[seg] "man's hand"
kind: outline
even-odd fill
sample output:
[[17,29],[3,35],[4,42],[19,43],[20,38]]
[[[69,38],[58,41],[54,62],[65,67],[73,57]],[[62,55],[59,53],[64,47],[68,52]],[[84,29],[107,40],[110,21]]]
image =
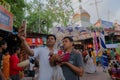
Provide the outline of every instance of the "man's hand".
[[67,65],[69,63],[67,62],[62,62],[61,65]]
[[23,41],[24,41],[26,37],[26,21],[23,21],[23,22],[20,27],[18,31],[18,36],[22,42]]

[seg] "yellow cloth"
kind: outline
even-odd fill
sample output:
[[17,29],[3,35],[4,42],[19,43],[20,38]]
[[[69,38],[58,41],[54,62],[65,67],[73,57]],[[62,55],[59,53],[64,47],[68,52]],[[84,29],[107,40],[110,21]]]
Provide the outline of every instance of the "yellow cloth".
[[93,61],[95,65],[96,63],[96,54],[93,50],[91,53],[93,57]]
[[4,55],[3,58],[3,72],[5,79],[6,80],[8,80],[10,76],[10,55],[8,54],[9,55]]
[[107,54],[110,55],[110,49],[107,49]]
[[99,51],[98,53],[98,57],[101,57],[102,55],[102,51]]

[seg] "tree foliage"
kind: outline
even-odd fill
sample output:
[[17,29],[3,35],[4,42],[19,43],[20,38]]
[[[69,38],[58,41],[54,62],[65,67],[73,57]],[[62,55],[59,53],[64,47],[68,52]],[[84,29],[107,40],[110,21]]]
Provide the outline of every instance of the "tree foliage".
[[10,7],[11,7],[10,11],[13,13],[14,17],[14,24],[12,24],[16,27],[19,27],[23,19],[25,19],[25,12],[26,4],[25,0],[3,0],[6,1],[8,4],[9,2]]
[[27,10],[27,14],[28,14],[26,19],[28,20],[28,30],[30,31],[44,33],[48,33],[49,29],[57,25],[58,24],[62,24],[60,25],[65,26],[69,24],[69,20],[71,15],[72,15],[73,9],[72,9],[70,0],[47,0],[44,2],[40,2],[40,0],[32,0],[32,1],[28,3]]
[[14,25],[15,27],[19,27],[23,19],[27,19],[28,23],[27,30],[29,31],[43,33],[48,33],[50,29],[51,28],[53,27],[61,24],[63,26],[67,26],[69,23],[70,17],[73,13],[73,8],[71,6],[71,0],[44,0],[44,2],[41,0],[29,0],[29,2],[28,2],[25,0],[3,0],[10,4],[11,8],[10,12],[11,11],[13,13],[14,17]]

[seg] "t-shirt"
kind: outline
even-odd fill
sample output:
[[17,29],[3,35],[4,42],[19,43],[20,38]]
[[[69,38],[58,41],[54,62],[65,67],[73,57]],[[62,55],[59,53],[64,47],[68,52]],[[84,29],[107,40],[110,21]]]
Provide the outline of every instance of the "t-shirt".
[[[39,73],[39,80],[50,80],[52,76],[53,68],[50,66],[49,59],[50,56],[49,55],[50,52],[48,48],[46,47],[39,47],[33,50],[34,52],[34,57],[39,59],[39,66],[40,64],[39,68],[40,66],[39,70],[40,68]],[[54,53],[57,53],[57,50],[54,50]]]
[[[70,63],[77,67],[83,67],[83,62],[82,55],[78,53],[75,53],[73,50],[70,54],[69,63]],[[62,68],[65,79],[66,80],[80,80],[78,75],[74,72],[70,69],[72,68],[67,67],[69,66],[63,65]]]
[[10,75],[13,76],[18,74],[20,73],[18,72],[23,70],[23,68],[17,66],[18,62],[19,64],[19,59],[17,55],[16,54],[12,54],[14,55],[11,55],[10,60]]
[[101,58],[102,62],[102,65],[107,66],[108,66],[108,56],[105,54],[103,54]]

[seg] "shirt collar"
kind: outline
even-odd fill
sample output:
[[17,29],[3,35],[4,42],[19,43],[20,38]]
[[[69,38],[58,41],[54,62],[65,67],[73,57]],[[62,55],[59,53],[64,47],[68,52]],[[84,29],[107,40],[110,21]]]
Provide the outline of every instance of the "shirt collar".
[[74,52],[74,48],[73,48],[70,53],[71,54],[75,53]]

